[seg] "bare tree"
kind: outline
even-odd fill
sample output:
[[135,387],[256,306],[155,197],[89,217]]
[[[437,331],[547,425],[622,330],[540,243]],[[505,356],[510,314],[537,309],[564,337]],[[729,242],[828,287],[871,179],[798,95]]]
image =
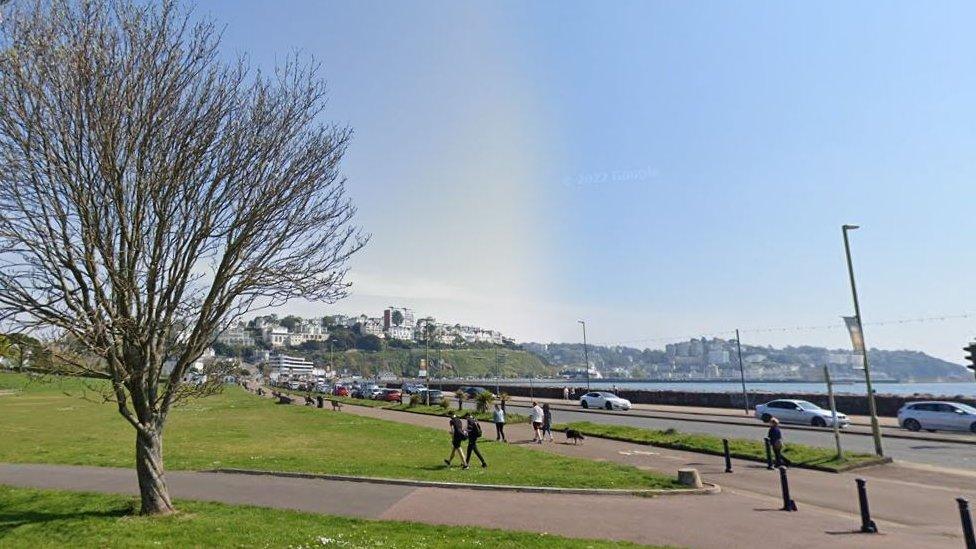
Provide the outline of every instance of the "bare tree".
[[316,64],[291,60],[268,76],[249,69],[245,62],[226,63],[218,56],[219,37],[211,21],[198,22],[172,0],[157,4],[132,0],[37,0],[8,9],[0,31],[0,319],[26,328],[53,330],[97,359],[98,367],[79,365],[109,380],[113,403],[136,432],[136,460],[143,515],[173,512],[163,472],[163,430],[174,403],[199,391],[182,381],[185,372],[222,330],[250,310],[299,298],[332,302],[347,295],[346,262],[368,239],[353,223],[354,212],[338,167],[352,133],[348,128],[318,123],[327,95]]

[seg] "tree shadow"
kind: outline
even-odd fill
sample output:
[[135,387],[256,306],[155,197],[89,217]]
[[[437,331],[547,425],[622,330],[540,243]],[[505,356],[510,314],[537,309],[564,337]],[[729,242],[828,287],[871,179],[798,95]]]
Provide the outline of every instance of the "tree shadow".
[[73,512],[67,513],[55,513],[35,511],[0,511],[0,537],[21,526],[35,524],[42,524],[63,521],[94,518],[119,518],[136,514],[131,505],[110,510]]

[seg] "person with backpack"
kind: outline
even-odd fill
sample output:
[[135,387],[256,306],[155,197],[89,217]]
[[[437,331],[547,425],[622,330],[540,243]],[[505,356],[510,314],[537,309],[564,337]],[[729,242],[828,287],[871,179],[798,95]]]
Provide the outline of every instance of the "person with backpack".
[[477,441],[482,435],[482,430],[480,424],[474,416],[470,412],[465,415],[467,422],[467,438],[468,442],[466,450],[466,463],[463,468],[467,469],[469,468],[472,452],[477,456],[480,461],[483,468],[488,467],[487,463],[480,452],[477,446]]
[[461,442],[465,439],[466,435],[462,422],[457,416],[455,412],[451,411],[450,418],[449,428],[452,438],[452,450],[449,458],[444,460],[445,464],[450,467],[456,453],[461,458],[463,466],[466,470],[469,466],[461,449]]
[[507,441],[504,431],[505,421],[505,412],[499,404],[494,405],[493,419],[496,429],[496,441],[508,442]]

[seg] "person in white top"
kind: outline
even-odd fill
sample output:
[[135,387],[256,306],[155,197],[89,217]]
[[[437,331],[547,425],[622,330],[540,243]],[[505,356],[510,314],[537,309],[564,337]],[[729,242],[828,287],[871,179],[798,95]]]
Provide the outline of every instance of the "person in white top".
[[532,425],[534,436],[532,442],[542,443],[542,439],[541,428],[543,423],[544,413],[542,409],[537,402],[533,402],[531,411],[530,412],[530,418]]

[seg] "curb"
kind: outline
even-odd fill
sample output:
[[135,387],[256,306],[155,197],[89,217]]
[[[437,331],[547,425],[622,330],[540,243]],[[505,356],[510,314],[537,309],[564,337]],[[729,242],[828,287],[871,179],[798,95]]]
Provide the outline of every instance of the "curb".
[[404,479],[399,479],[291,472],[268,471],[228,468],[219,468],[200,472],[212,473],[314,479],[421,487],[528,493],[577,495],[623,496],[653,497],[675,495],[711,495],[721,493],[721,486],[707,482],[701,489],[676,489],[672,490],[658,489],[592,489],[502,485],[472,484]]
[[[683,418],[672,415],[657,415],[646,413],[636,413],[632,410],[625,413],[618,413],[588,408],[587,413],[591,413],[611,416],[638,417],[652,419],[706,423],[763,428],[763,425],[731,420],[715,419]],[[882,437],[889,438],[966,445],[976,445],[976,439],[969,439],[923,436],[917,436],[896,432],[889,433],[882,431]],[[829,429],[796,424],[788,424],[788,429],[818,432],[833,432]],[[871,432],[847,431],[842,429],[840,433],[858,436],[872,436]],[[579,412],[582,408],[561,407],[553,408],[557,410],[573,412]],[[710,415],[714,418],[715,414],[689,413],[693,415]],[[524,404],[509,404],[519,407],[528,407]],[[668,414],[680,414],[683,412],[662,412]],[[883,427],[883,429],[895,429],[892,427]]]

